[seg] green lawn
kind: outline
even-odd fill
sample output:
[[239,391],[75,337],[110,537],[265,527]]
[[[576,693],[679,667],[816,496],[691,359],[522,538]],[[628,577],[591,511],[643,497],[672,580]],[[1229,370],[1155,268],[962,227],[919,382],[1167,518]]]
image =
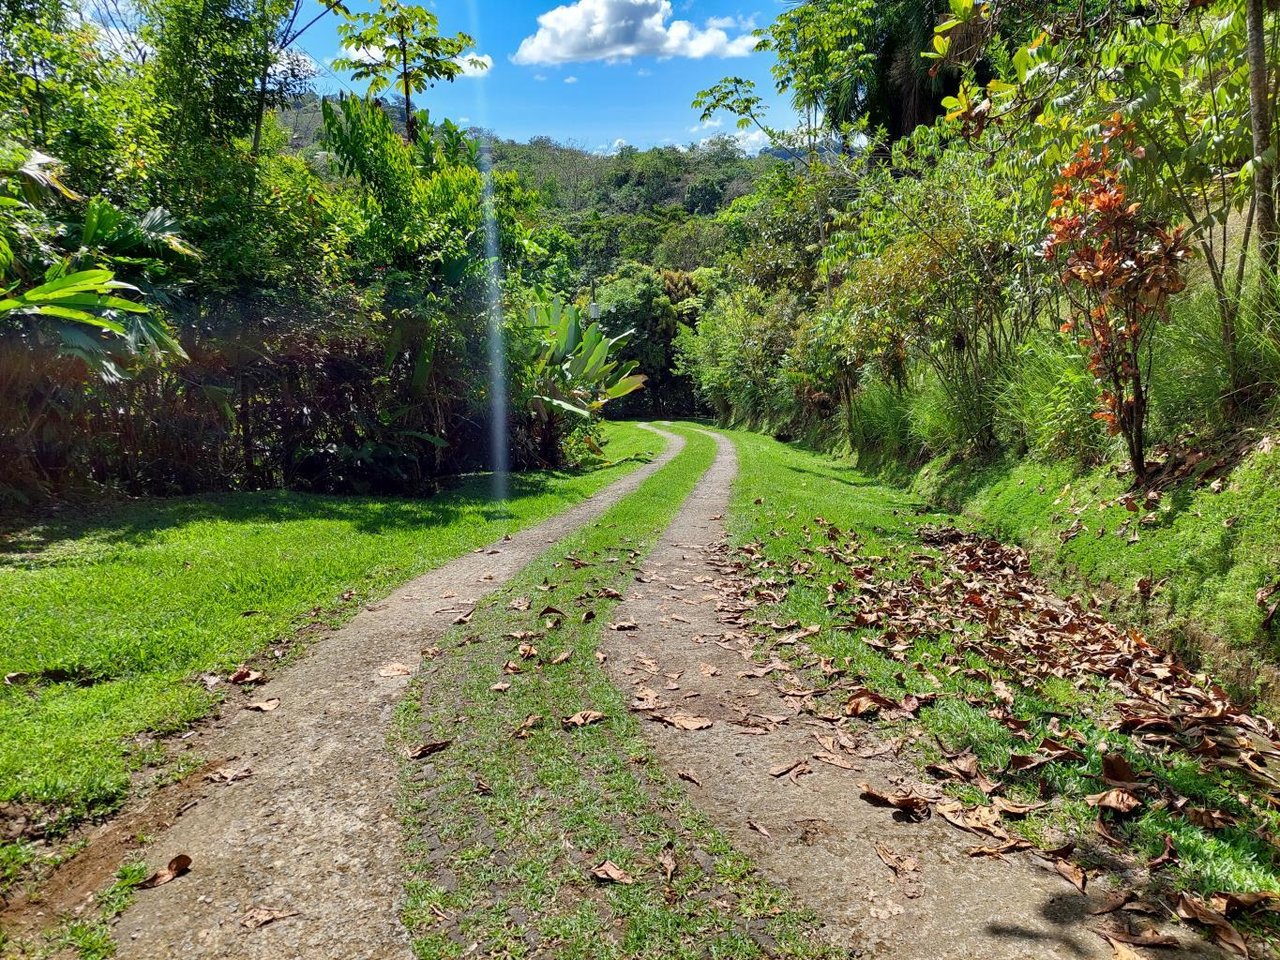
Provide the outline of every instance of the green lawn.
[[[198,680],[205,672],[224,672],[312,621],[340,622],[399,583],[514,530],[550,517],[637,467],[640,459],[662,448],[662,440],[632,424],[606,426],[613,465],[589,472],[524,474],[513,478],[512,500],[499,506],[490,500],[485,476],[428,500],[314,496],[275,492],[209,496],[122,505],[101,515],[64,518],[0,539],[0,673],[21,675],[0,688],[0,800],[45,804],[67,821],[109,809],[128,794],[131,772],[158,758],[135,739],[144,734],[172,731],[207,713],[216,699]],[[11,848],[0,864],[18,856]]]
[[[1004,679],[1015,692],[1014,712],[1037,737],[1054,734],[1049,724],[1056,717],[1065,730],[1079,730],[1088,746],[1082,764],[1056,764],[1029,777],[1003,774],[1013,796],[1035,797],[1041,776],[1056,800],[1045,813],[1032,815],[1017,825],[1034,843],[1063,833],[1091,846],[1096,812],[1081,799],[1096,790],[1102,757],[1093,745],[1104,742],[1127,754],[1140,772],[1199,806],[1226,811],[1239,818],[1239,826],[1207,831],[1155,807],[1147,807],[1121,827],[1140,860],[1160,855],[1165,835],[1171,836],[1180,860],[1157,877],[1170,887],[1208,893],[1223,890],[1280,890],[1280,856],[1260,837],[1280,828],[1280,819],[1262,801],[1243,779],[1205,771],[1187,754],[1150,755],[1101,720],[1110,701],[1101,683],[1094,694],[1064,682],[1026,685],[999,665],[975,661],[976,672],[942,677],[942,697],[920,710],[918,723],[927,734],[914,758],[922,764],[940,759],[934,736],[954,750],[973,748],[985,770],[1002,770],[1013,752],[1026,748],[1003,725],[987,716],[985,705],[993,702],[992,684],[980,675]],[[820,517],[859,538],[858,555],[871,558],[880,576],[902,579],[918,571],[929,584],[934,576],[911,557],[926,552],[915,531],[920,524],[946,522],[972,527],[973,521],[925,511],[921,498],[899,487],[881,484],[833,458],[750,433],[732,433],[742,463],[728,518],[735,543],[760,543],[763,554],[785,571],[796,559],[814,563],[820,573],[814,582],[796,577],[781,608],[767,614],[781,622],[793,619],[825,628],[808,641],[816,653],[848,664],[849,675],[893,698],[934,691],[924,674],[954,647],[947,636],[915,642],[907,654],[907,667],[924,666],[924,672],[906,668],[861,641],[878,631],[835,630],[826,587],[844,574],[844,568],[810,549],[824,535],[813,522]],[[1186,563],[1196,546],[1177,537],[1177,517],[1171,517],[1164,540],[1151,527],[1143,527],[1143,556],[1153,564],[1163,541],[1171,564]],[[1244,531],[1255,527],[1238,495],[1225,491],[1222,500],[1197,506],[1218,529],[1219,511],[1239,510]],[[1251,555],[1237,555],[1236,564],[1265,563],[1273,545],[1257,546]],[[982,802],[969,787],[966,802]]]

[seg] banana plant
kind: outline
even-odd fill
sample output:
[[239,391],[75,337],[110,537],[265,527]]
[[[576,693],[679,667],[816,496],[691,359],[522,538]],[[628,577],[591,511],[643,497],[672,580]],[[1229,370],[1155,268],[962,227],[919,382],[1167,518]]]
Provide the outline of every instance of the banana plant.
[[586,322],[577,307],[556,297],[542,299],[529,309],[530,328],[534,336],[530,352],[533,392],[530,401],[544,461],[553,466],[560,460],[560,421],[563,414],[586,418],[598,413],[607,403],[640,389],[647,378],[634,372],[635,362],[618,362],[617,349],[630,337],[632,330],[615,337],[607,336],[598,322]]

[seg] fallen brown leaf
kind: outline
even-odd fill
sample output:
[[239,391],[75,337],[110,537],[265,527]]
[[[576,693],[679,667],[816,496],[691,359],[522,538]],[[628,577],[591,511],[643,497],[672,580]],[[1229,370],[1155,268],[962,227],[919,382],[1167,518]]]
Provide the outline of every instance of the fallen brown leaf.
[[392,662],[385,665],[379,669],[378,674],[380,677],[387,678],[412,675],[413,669],[404,664],[396,662]]
[[240,924],[250,930],[254,930],[276,921],[298,915],[298,911],[279,910],[258,906],[250,909],[238,919]]
[[261,712],[269,712],[273,711],[279,707],[281,702],[279,698],[271,698],[260,701],[252,702],[246,705],[244,709]]
[[616,883],[624,885],[630,885],[634,883],[634,878],[611,860],[606,860],[591,870],[592,876],[599,881]]
[[184,854],[180,854],[173,857],[165,867],[153,873],[137,885],[141,889],[149,889],[163,885],[188,872],[192,863],[192,858]]
[[452,744],[453,740],[440,740],[442,741],[426,742],[407,748],[406,755],[409,759],[419,759],[444,750]]

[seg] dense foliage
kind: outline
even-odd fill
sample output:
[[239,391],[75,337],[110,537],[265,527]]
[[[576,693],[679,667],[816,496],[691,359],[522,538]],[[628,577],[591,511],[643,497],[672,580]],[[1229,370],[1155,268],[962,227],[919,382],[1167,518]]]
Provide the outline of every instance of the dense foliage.
[[681,366],[719,417],[845,446],[871,461],[1001,451],[1086,464],[1121,458],[1137,483],[1157,480],[1188,441],[1209,442],[1274,416],[1280,384],[1280,319],[1276,294],[1275,157],[1280,21],[1273,5],[1257,0],[1165,0],[1143,4],[807,0],[784,13],[761,37],[777,54],[776,83],[807,120],[798,132],[775,130],[750,82],[731,77],[698,95],[694,106],[767,132],[792,157],[716,217],[727,238],[710,265],[722,272],[728,291],[701,304],[696,328],[680,336]]
[[[583,308],[596,295],[605,308],[593,332],[612,354],[600,362],[617,371],[640,362],[657,393],[632,409],[686,412],[694,402],[688,381],[671,373],[677,328],[697,315],[699,291],[685,274],[726,238],[714,217],[776,161],[748,158],[727,137],[692,147],[595,154],[543,140],[518,145],[429,116],[430,86],[483,66],[466,34],[447,34],[432,11],[392,0],[361,14],[330,6],[349,66],[370,96],[321,97],[309,89],[316,67],[289,46],[316,22],[297,2],[146,0],[133,4],[16,0],[0,7],[0,470],[0,504],[11,506],[107,486],[138,494],[278,486],[321,491],[430,491],[442,475],[487,466],[492,419],[506,420],[513,467],[565,462],[561,441],[572,434],[570,457],[593,450],[582,430],[548,429],[545,380],[544,323],[529,320],[529,306],[557,297]],[[633,392],[610,383],[588,406]]]

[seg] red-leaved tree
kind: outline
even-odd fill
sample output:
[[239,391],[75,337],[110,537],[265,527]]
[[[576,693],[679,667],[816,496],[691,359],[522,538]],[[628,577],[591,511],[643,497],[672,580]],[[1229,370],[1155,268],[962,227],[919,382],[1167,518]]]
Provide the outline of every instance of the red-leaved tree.
[[1140,203],[1131,199],[1122,177],[1122,159],[1143,156],[1131,137],[1132,128],[1115,115],[1107,126],[1100,144],[1086,142],[1061,172],[1049,214],[1051,231],[1044,244],[1045,259],[1062,263],[1061,279],[1072,303],[1072,312],[1062,331],[1074,334],[1088,353],[1090,369],[1101,387],[1101,410],[1094,416],[1106,422],[1111,432],[1124,436],[1136,483],[1144,483],[1148,476],[1145,435],[1154,333],[1168,319],[1168,298],[1184,288],[1183,269],[1189,254],[1181,228],[1169,229],[1168,224],[1145,214]]

